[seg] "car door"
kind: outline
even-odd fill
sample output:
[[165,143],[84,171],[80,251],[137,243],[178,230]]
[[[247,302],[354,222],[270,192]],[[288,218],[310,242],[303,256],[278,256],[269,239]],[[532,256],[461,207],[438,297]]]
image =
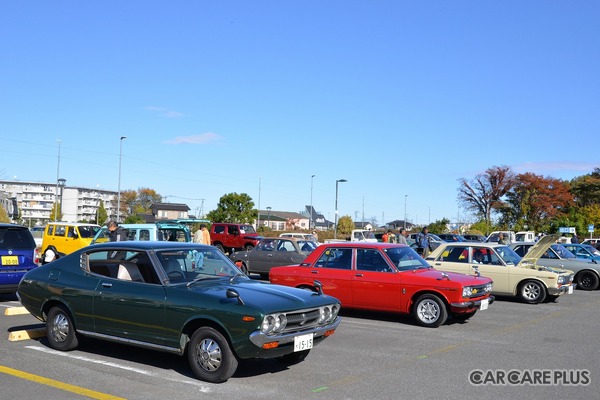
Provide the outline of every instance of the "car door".
[[[514,271],[514,267],[507,266],[498,255],[493,248],[489,247],[470,247],[471,255],[471,274],[478,270],[481,276],[487,277],[493,279],[493,289],[494,293],[502,293],[507,294],[512,293],[511,275]],[[480,252],[482,257],[480,261],[476,261],[475,253]]]
[[338,299],[343,307],[354,307],[351,284],[354,271],[352,267],[353,263],[353,249],[348,247],[340,248],[332,247],[325,249],[319,258],[312,266],[304,267],[298,267],[299,274],[302,274],[303,279],[311,284],[316,280],[321,282],[324,293]]
[[126,277],[101,277],[94,299],[94,319],[95,329],[97,333],[156,344],[165,345],[165,290],[161,284],[130,280]]
[[447,245],[444,249],[433,261],[432,264],[434,268],[442,271],[462,273],[463,274],[473,274],[472,265],[469,261],[469,246],[465,245]]
[[263,239],[256,247],[246,252],[249,263],[249,268],[252,272],[263,273],[268,273],[271,266],[280,265],[275,262],[276,247],[277,239]]
[[353,304],[358,307],[365,308],[385,310],[398,310],[400,306],[400,295],[399,276],[389,264],[386,259],[377,249],[369,249],[357,248],[355,258],[355,269],[352,278],[352,292]]

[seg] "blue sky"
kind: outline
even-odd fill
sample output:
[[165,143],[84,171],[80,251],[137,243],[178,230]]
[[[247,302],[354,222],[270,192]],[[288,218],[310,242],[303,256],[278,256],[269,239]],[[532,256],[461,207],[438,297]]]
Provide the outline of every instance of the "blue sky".
[[60,144],[60,176],[70,185],[118,190],[120,137],[127,137],[122,143],[121,189],[154,188],[170,202],[186,202],[193,211],[214,209],[222,195],[233,192],[249,194],[262,209],[301,211],[312,199],[314,207],[332,221],[334,217],[336,179],[348,180],[339,184],[338,205],[340,214],[379,222],[405,218],[420,225],[440,219],[471,219],[457,204],[458,178],[470,179],[492,166],[508,165],[517,173],[528,172],[567,180],[588,173],[600,165],[597,140],[600,111],[600,2],[592,1],[189,1],[59,1],[0,2],[0,179],[56,182]]

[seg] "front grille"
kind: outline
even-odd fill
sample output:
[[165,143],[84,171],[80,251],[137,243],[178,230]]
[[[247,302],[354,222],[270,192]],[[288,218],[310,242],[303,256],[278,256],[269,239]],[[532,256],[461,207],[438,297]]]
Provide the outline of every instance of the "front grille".
[[480,285],[476,286],[472,286],[471,289],[471,294],[469,297],[469,298],[473,298],[482,296],[486,294],[487,293],[485,290],[486,285]]
[[291,313],[286,314],[287,320],[287,324],[283,332],[290,332],[299,331],[311,328],[317,325],[318,320],[320,315],[320,309],[311,309],[309,310],[296,311]]

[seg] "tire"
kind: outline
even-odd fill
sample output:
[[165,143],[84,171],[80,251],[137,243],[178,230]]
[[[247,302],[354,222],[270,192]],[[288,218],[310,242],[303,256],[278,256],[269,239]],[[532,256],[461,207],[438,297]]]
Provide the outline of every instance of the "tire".
[[547,293],[544,285],[537,281],[532,280],[528,280],[520,284],[518,293],[520,298],[525,302],[529,304],[537,304],[542,302],[546,297]]
[[454,313],[453,318],[459,321],[466,321],[472,317],[476,314],[477,310],[476,311],[465,313],[455,314]]
[[278,357],[277,356],[277,360],[288,365],[293,365],[302,362],[307,357],[310,352],[310,348],[309,350],[307,350],[296,352],[291,353]]
[[195,375],[201,380],[213,383],[219,383],[227,381],[235,372],[238,365],[238,361],[231,349],[228,342],[222,334],[216,330],[210,327],[201,327],[194,332],[188,345],[187,353],[190,366]]
[[591,290],[595,290],[600,286],[600,281],[598,277],[594,272],[590,271],[581,271],[577,276],[576,283],[577,281],[577,288],[579,289],[591,291]]
[[249,251],[253,249],[255,247],[251,244],[247,244],[244,246],[244,250],[247,251]]
[[50,309],[47,319],[46,328],[47,339],[50,346],[54,349],[62,351],[69,351],[75,349],[78,345],[78,340],[73,321],[68,311],[62,306],[55,306]]
[[225,250],[222,244],[218,243],[215,246],[217,249],[223,253],[225,253]]
[[426,327],[436,328],[443,324],[447,319],[448,315],[445,303],[437,296],[432,294],[424,294],[419,297],[415,303],[413,312],[416,319],[419,324]]

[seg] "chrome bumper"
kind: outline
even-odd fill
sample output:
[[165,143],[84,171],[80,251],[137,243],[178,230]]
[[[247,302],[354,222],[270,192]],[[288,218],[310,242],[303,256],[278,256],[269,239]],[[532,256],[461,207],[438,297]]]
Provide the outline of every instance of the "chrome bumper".
[[320,326],[300,331],[270,335],[265,334],[259,331],[256,331],[250,334],[250,341],[261,349],[265,343],[276,342],[280,344],[293,343],[294,341],[294,337],[312,333],[315,339],[322,337],[327,331],[334,330],[338,327],[341,321],[341,317],[338,316],[334,322],[325,326]]
[[[459,308],[478,308],[481,304],[481,300],[476,300],[478,301],[471,301],[456,303],[450,303],[451,308],[452,307]],[[495,298],[492,294],[487,299],[489,300],[489,304],[491,304],[494,302]]]
[[572,286],[574,291],[576,287],[576,286],[575,282],[571,285],[564,285],[559,288],[548,288],[548,294],[554,296],[561,295],[567,293],[568,293],[570,287]]

